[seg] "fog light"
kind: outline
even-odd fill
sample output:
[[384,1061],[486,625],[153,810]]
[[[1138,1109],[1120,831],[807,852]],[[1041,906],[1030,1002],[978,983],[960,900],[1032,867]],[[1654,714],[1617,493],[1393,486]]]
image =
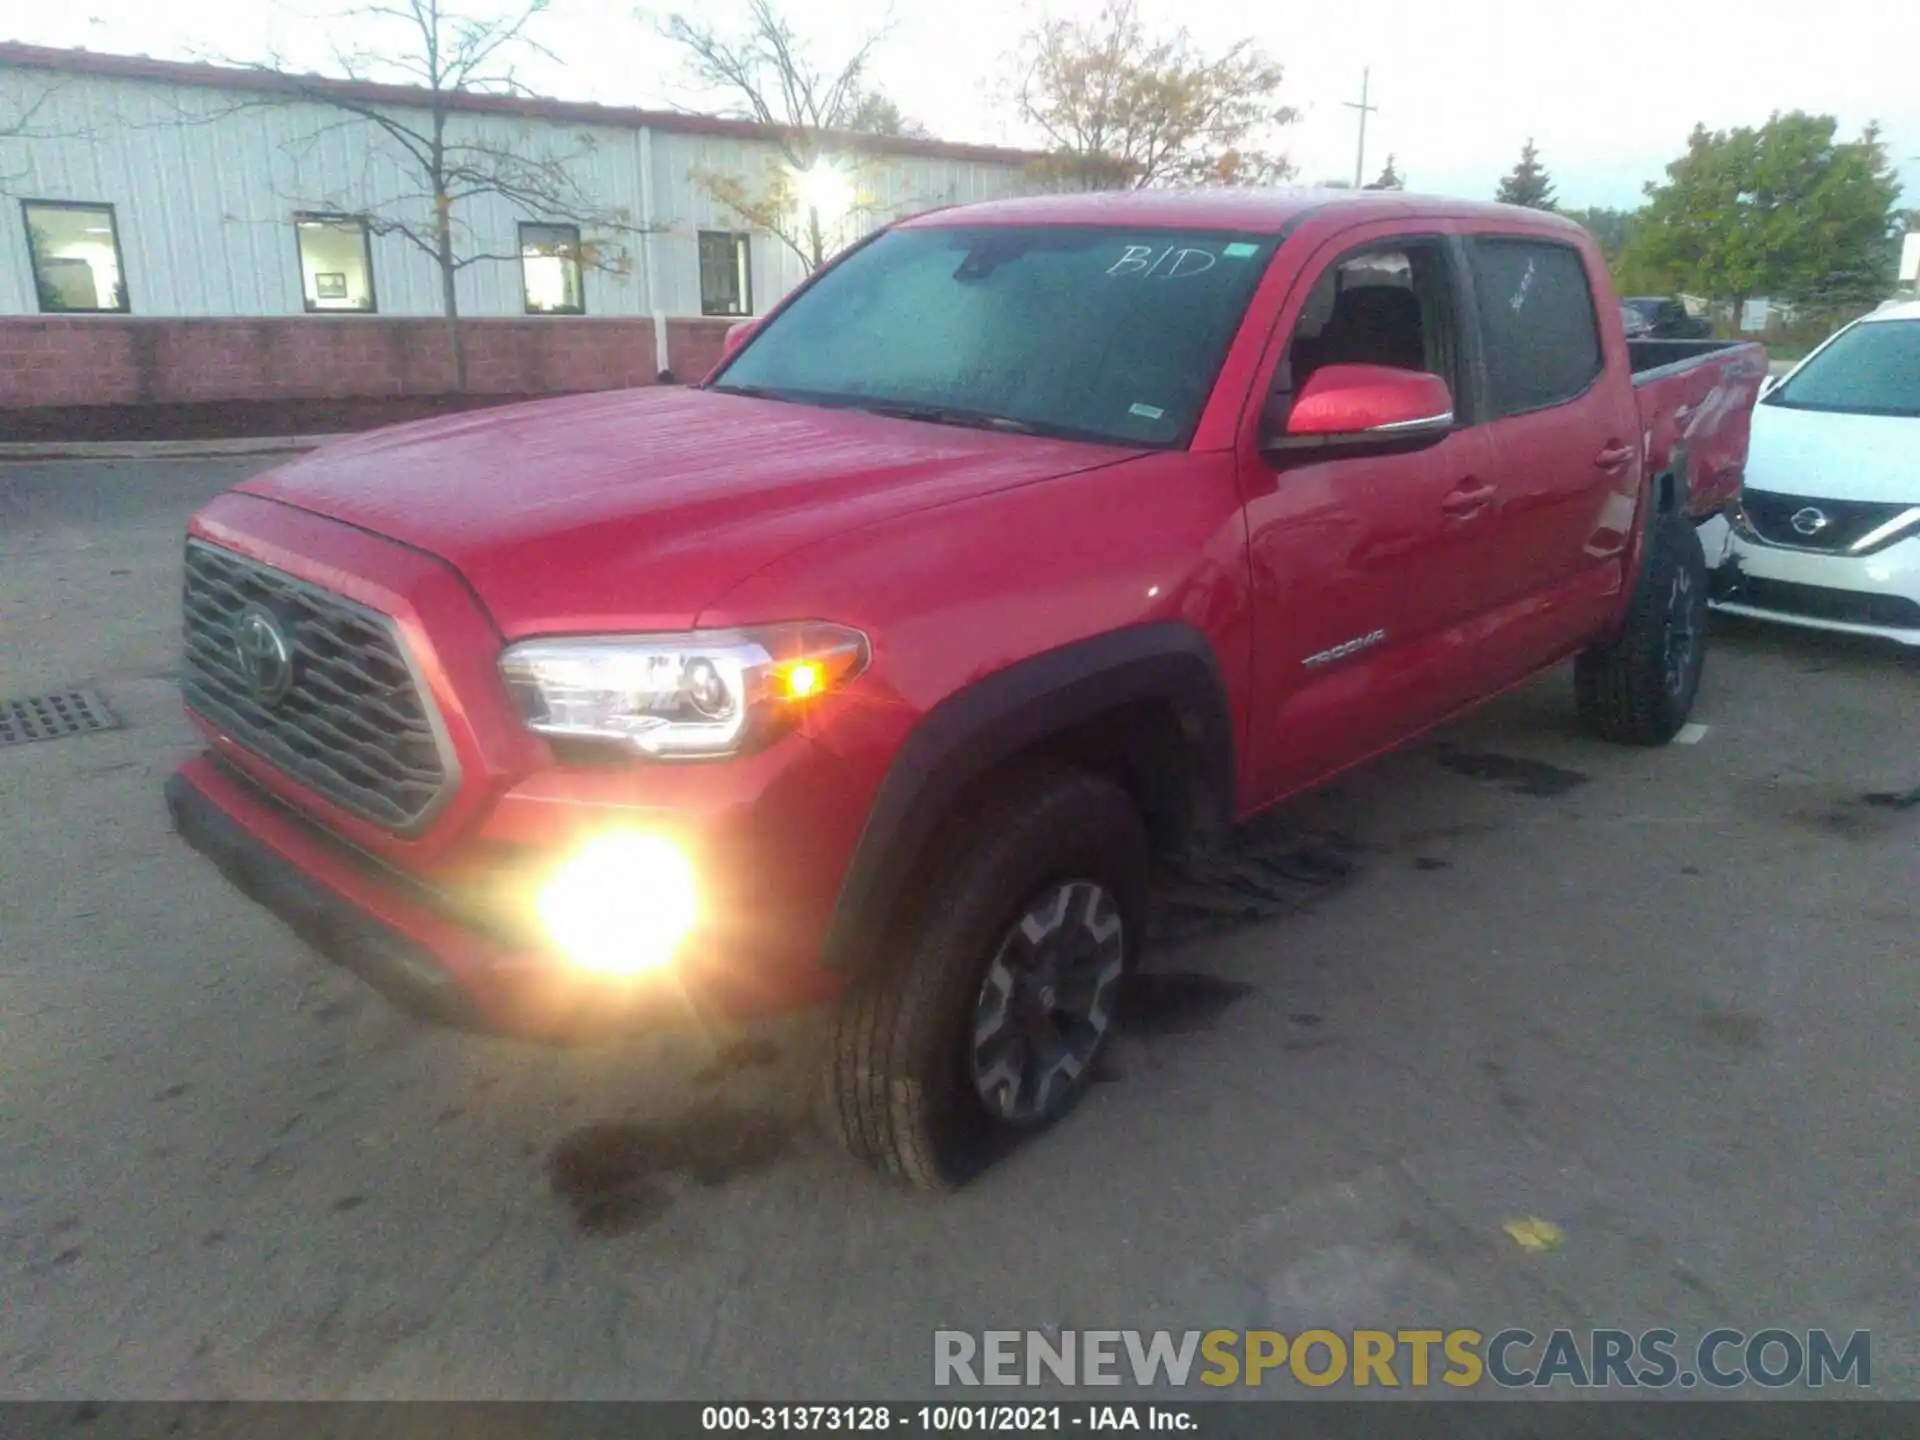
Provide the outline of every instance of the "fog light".
[[608,975],[633,975],[666,967],[697,919],[697,889],[692,863],[678,846],[659,836],[618,832],[593,839],[557,872],[537,897],[538,916],[552,942],[581,968]]

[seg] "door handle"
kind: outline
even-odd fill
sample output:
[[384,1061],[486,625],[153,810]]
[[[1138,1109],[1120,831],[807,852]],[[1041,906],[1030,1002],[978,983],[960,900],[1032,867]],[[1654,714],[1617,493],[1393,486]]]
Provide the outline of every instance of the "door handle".
[[1636,453],[1632,446],[1621,444],[1613,444],[1602,449],[1595,457],[1594,463],[1601,471],[1616,475],[1626,470],[1631,463]]
[[1496,487],[1489,483],[1468,480],[1445,496],[1441,502],[1442,510],[1451,515],[1464,517],[1476,513],[1487,505],[1497,493]]

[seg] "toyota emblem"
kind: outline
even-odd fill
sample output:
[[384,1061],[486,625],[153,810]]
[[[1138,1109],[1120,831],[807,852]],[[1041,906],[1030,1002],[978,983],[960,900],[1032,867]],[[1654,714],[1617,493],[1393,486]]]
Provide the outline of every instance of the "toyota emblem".
[[1808,506],[1794,513],[1790,518],[1789,522],[1795,532],[1804,537],[1812,538],[1825,530],[1833,523],[1829,517],[1818,508]]
[[293,654],[284,630],[273,613],[258,605],[250,605],[243,610],[233,626],[232,643],[239,668],[254,698],[264,705],[273,705],[287,694],[294,680]]

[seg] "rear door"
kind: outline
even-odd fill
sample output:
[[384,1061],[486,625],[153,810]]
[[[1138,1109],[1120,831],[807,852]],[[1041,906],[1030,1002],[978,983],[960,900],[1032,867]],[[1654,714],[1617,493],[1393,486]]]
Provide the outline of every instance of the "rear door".
[[1489,682],[1511,679],[1553,659],[1602,625],[1617,591],[1641,464],[1639,418],[1620,326],[1603,326],[1586,253],[1570,239],[1483,231],[1465,237],[1483,357],[1488,428],[1500,501],[1491,536],[1494,549],[1482,580],[1489,619],[1487,659],[1496,669]]

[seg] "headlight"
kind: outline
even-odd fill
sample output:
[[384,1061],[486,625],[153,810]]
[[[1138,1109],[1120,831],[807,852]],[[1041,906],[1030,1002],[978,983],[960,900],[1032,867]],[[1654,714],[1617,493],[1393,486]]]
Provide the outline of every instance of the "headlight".
[[501,655],[500,668],[528,726],[540,734],[618,740],[656,757],[729,755],[796,717],[806,702],[843,684],[866,666],[869,650],[865,637],[855,629],[819,623],[796,623],[742,630],[527,641],[511,646]]

